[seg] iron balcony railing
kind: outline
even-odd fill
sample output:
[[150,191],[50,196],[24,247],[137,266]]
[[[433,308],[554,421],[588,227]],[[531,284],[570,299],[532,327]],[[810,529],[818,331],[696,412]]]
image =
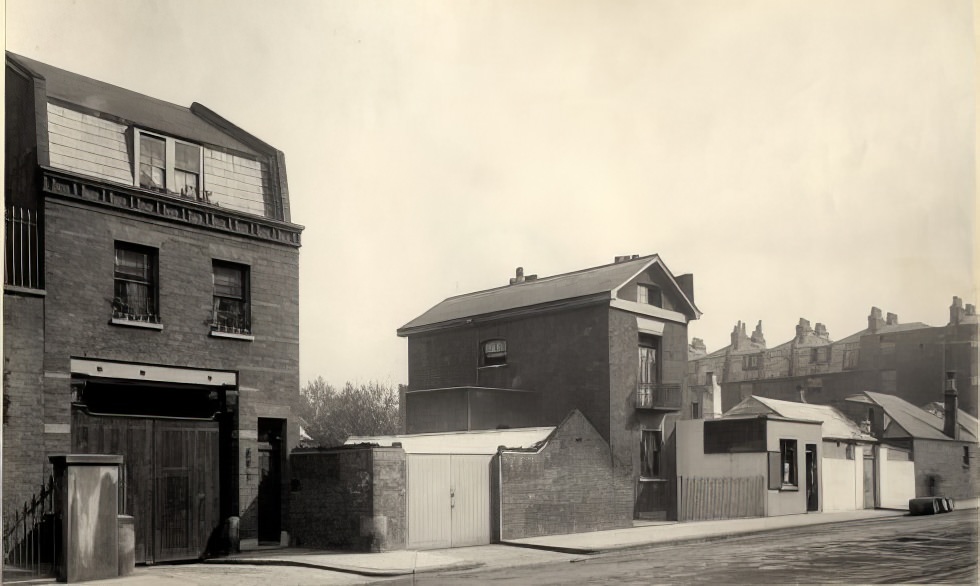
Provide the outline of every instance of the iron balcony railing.
[[679,411],[681,408],[681,385],[674,383],[639,383],[636,394],[635,401],[635,408],[640,409],[648,409],[672,411]]
[[39,224],[37,211],[10,205],[5,211],[5,260],[4,283],[8,285],[32,289],[43,289],[43,283],[41,266],[42,254],[39,244]]

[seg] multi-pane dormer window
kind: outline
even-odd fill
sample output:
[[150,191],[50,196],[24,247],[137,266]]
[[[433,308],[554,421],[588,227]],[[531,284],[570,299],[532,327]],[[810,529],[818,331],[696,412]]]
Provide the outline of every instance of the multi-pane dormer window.
[[139,187],[162,192],[177,194],[187,198],[200,199],[203,193],[202,174],[202,148],[198,145],[172,138],[137,130],[137,145],[139,165]]

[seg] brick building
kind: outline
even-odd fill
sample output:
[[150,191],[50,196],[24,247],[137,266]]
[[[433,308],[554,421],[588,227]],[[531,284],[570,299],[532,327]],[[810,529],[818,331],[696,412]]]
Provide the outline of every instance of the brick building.
[[978,376],[977,365],[978,317],[974,307],[955,296],[950,307],[950,321],[946,326],[933,327],[920,322],[902,324],[892,312],[882,317],[882,311],[874,306],[870,311],[867,328],[836,341],[831,339],[826,327],[818,322],[813,328],[808,320],[800,319],[794,339],[771,348],[767,348],[760,323],[749,337],[742,322],[735,326],[729,346],[707,354],[702,340],[694,339],[689,350],[688,381],[694,392],[704,389],[712,377],[721,388],[722,407],[725,412],[747,397],[754,395],[777,399],[825,404],[843,409],[847,396],[865,390],[899,396],[918,407],[941,399],[945,372],[955,370],[961,408],[971,414],[977,416]]
[[661,518],[673,515],[673,427],[683,404],[690,404],[684,381],[687,363],[687,323],[701,315],[693,301],[693,276],[674,277],[658,255],[617,257],[615,263],[545,278],[524,275],[521,268],[506,286],[446,299],[398,330],[398,336],[408,337],[409,383],[401,402],[406,433],[414,433],[557,425],[577,408],[609,445],[613,459],[632,479],[636,517]]
[[302,227],[291,222],[283,154],[200,104],[181,107],[8,53],[6,60],[6,244],[3,320],[4,351],[3,504],[7,512],[30,498],[50,473],[48,455],[66,453],[117,453],[125,456],[125,511],[135,517],[137,559],[142,562],[199,557],[228,517],[239,516],[242,544],[281,539],[288,513],[287,452],[298,440],[298,252]]

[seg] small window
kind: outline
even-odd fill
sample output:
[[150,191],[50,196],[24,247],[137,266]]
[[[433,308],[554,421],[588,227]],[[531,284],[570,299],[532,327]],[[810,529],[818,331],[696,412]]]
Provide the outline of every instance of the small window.
[[662,307],[662,294],[659,287],[648,285],[638,285],[637,290],[637,302],[641,304],[649,304],[658,307]]
[[743,370],[755,370],[759,369],[760,365],[760,354],[752,354],[750,355],[743,356]]
[[661,476],[661,462],[662,432],[658,430],[641,430],[641,443],[640,447],[641,467],[641,477],[648,478],[657,478]]
[[797,440],[780,439],[780,464],[781,484],[784,486],[798,486],[797,473]]
[[855,448],[853,444],[846,444],[845,449],[845,458],[848,460],[855,460]]
[[854,349],[844,351],[843,368],[848,369],[853,369],[858,367],[859,351],[860,350]]
[[136,245],[117,242],[115,246],[114,277],[113,319],[159,324],[160,319],[158,303],[157,264],[158,253],[156,249]]
[[141,133],[139,143],[140,154],[139,177],[140,187],[161,191],[166,191],[166,174],[167,170],[166,157],[166,143],[164,139]]
[[970,461],[969,446],[963,446],[963,465],[967,467],[971,466],[970,465]]
[[249,303],[249,289],[248,268],[242,265],[213,261],[213,316],[211,328],[215,331],[229,333],[247,335],[251,333]]
[[829,362],[829,349],[826,345],[822,347],[812,348],[811,351],[810,362],[820,364]]
[[483,343],[483,366],[493,366],[506,364],[507,360],[507,350],[506,341],[501,339],[487,341]]
[[176,159],[175,164],[175,190],[183,196],[197,199],[199,193],[200,185],[201,150],[198,146],[180,142],[175,142]]
[[701,419],[702,415],[701,406],[699,401],[693,401],[692,404],[692,419]]

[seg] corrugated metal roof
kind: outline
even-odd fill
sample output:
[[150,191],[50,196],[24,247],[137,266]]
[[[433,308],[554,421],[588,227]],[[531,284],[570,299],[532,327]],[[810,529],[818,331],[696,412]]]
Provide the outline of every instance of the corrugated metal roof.
[[190,109],[55,67],[26,57],[7,52],[7,57],[44,78],[48,97],[120,118],[147,129],[205,144],[214,145],[252,154],[259,154],[254,149],[217,128],[193,113]]
[[390,446],[396,442],[400,442],[404,451],[409,454],[495,454],[500,446],[512,449],[524,449],[531,448],[543,441],[554,431],[555,427],[536,427],[509,429],[397,435],[377,436],[352,436],[346,440],[345,445],[355,445],[363,443],[377,444],[384,447]]
[[[623,285],[648,266],[658,262],[672,280],[672,275],[656,254],[630,260],[548,277],[540,278],[525,282],[448,298],[397,330],[401,336],[405,330],[515,309],[609,293]],[[697,309],[678,288],[677,293],[690,304],[690,310],[681,313],[698,313]]]
[[875,438],[865,433],[852,421],[832,406],[786,401],[757,396],[750,396],[724,414],[725,416],[748,413],[756,413],[760,410],[768,410],[781,416],[792,419],[819,421],[822,425],[822,437],[830,439],[855,439],[875,442]]
[[[865,391],[865,395],[884,409],[885,413],[911,437],[921,439],[950,440],[951,438],[943,433],[944,422],[942,418],[926,411],[894,395]],[[961,418],[960,421],[961,439],[969,441],[977,441],[976,430],[970,430]]]

